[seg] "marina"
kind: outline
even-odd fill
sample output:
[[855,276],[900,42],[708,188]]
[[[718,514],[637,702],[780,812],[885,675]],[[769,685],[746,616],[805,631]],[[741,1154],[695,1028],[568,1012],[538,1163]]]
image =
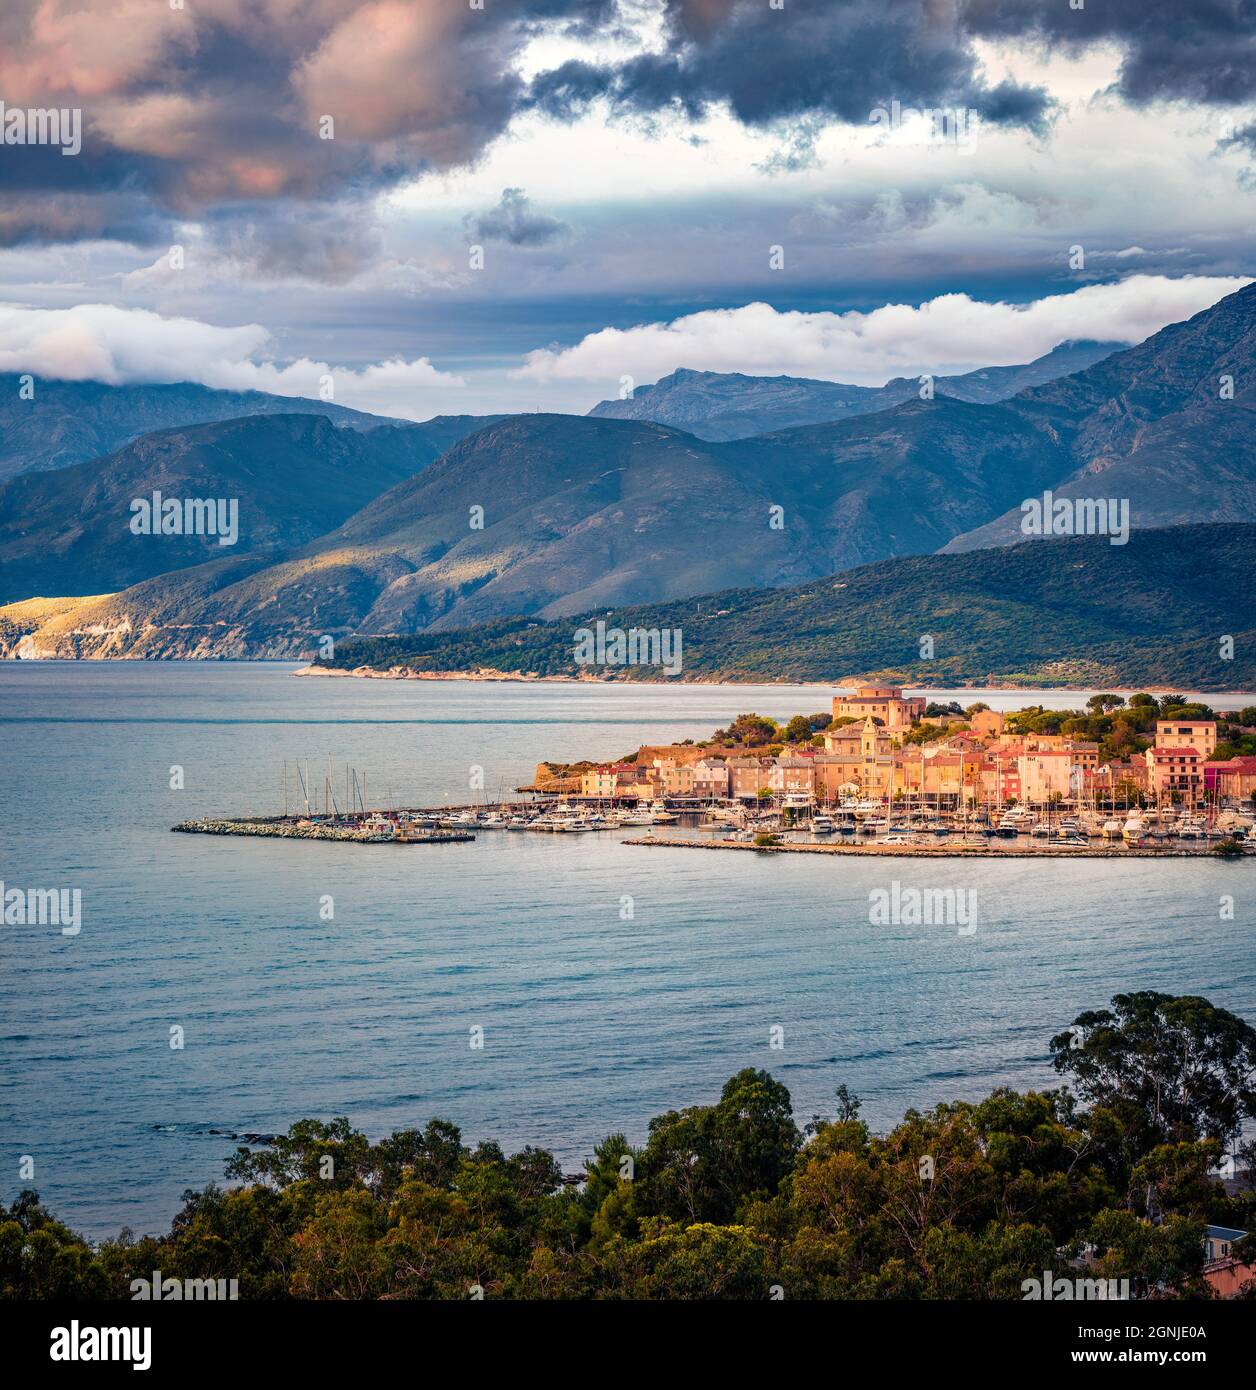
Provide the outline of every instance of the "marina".
[[665,800],[629,805],[539,798],[474,806],[459,805],[261,817],[205,817],[172,826],[178,833],[282,838],[364,844],[427,844],[473,842],[479,834],[492,832],[567,835],[610,832],[629,833],[624,844],[907,857],[1159,857],[1242,856],[1256,854],[1251,817],[1227,808],[1206,817],[1147,809],[1111,815],[1083,808],[1071,813],[1017,806],[989,814],[972,810],[901,810],[869,800],[851,800],[823,809],[791,805],[749,808],[734,803],[670,804]]

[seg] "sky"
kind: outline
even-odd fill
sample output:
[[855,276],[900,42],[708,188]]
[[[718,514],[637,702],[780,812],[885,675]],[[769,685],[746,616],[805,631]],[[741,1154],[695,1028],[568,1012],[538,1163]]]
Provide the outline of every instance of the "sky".
[[[1137,0],[418,0],[4,0],[0,31],[0,371],[110,382],[185,380],[314,396],[329,383],[338,403],[403,418],[532,409],[578,411],[680,367],[880,384],[890,377],[1025,362],[1072,338],[1133,343],[1240,287],[1256,260],[1256,0],[1208,0],[1177,6]],[[35,108],[67,113],[56,133],[26,115]]]

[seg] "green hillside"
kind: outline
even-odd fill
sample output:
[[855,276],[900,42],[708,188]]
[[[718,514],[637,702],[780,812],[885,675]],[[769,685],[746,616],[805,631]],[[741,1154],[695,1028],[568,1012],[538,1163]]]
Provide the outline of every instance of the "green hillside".
[[[664,604],[619,608],[545,624],[518,617],[449,633],[346,641],[327,665],[349,670],[361,665],[418,672],[490,670],[544,676],[591,674],[646,680],[663,678],[655,667],[581,669],[573,658],[573,632],[599,618],[615,628],[679,628],[683,635],[683,680],[829,681],[851,673],[892,673],[916,683],[946,684],[992,680],[1038,684],[1170,685],[1206,689],[1252,688],[1256,681],[1256,525],[1216,525],[1135,532],[1126,546],[1112,546],[1103,538],[1069,538],[955,555],[909,557],[886,561],[783,590],[735,590]],[[1222,637],[1233,636],[1234,658],[1222,659]],[[924,637],[933,638],[934,658],[920,658]]]

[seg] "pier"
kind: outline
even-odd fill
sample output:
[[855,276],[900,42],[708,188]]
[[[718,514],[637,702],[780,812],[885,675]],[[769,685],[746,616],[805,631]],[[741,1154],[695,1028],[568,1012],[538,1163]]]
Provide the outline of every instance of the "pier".
[[178,833],[296,839],[366,844],[418,844],[474,842],[475,834],[455,829],[394,827],[387,830],[378,825],[299,823],[290,818],[274,817],[270,818],[209,818],[182,822],[172,827],[172,831]]

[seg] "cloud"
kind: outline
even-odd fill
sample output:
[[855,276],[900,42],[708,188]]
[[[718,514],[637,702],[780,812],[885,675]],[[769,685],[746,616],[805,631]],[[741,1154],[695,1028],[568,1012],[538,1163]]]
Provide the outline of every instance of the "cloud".
[[516,246],[531,247],[545,245],[563,237],[571,228],[562,220],[536,211],[521,188],[505,188],[497,206],[479,214],[470,216],[465,220],[469,232],[481,241],[503,241]]
[[1103,0],[1076,10],[1066,3],[1044,4],[1039,0],[960,0],[957,20],[967,34],[986,39],[1038,39],[1048,46],[1079,50],[1114,42],[1124,51],[1116,91],[1124,100],[1137,106],[1157,101],[1182,101],[1212,105],[1236,104],[1256,99],[1256,20],[1250,0],[1212,0],[1203,4],[1150,4],[1145,0]]
[[1168,324],[1188,318],[1250,282],[1241,277],[1169,277],[1137,275],[1115,283],[1091,285],[1023,305],[975,300],[966,294],[946,294],[916,306],[892,303],[867,313],[780,311],[765,303],[698,312],[669,322],[645,324],[624,330],[604,327],[571,347],[533,350],[514,376],[545,383],[563,380],[616,381],[624,374],[648,382],[679,368],[767,375],[787,374],[879,386],[891,377],[927,371],[942,374],[987,365],[1010,365],[1030,361],[1067,340],[1086,339],[1133,344]]
[[73,381],[93,380],[108,384],[194,382],[217,389],[258,390],[286,396],[317,397],[329,379],[337,403],[364,410],[416,419],[427,418],[433,410],[422,394],[463,387],[463,378],[437,369],[428,358],[392,359],[360,368],[348,368],[305,357],[282,364],[274,359],[270,331],[257,324],[222,327],[195,320],[103,304],[82,304],[68,310],[0,304],[0,371]]
[[[540,31],[583,33],[613,17],[616,0],[519,0],[477,8],[454,0],[199,0],[177,10],[155,0],[8,0],[0,16],[0,93],[9,106],[61,106],[82,109],[84,151],[78,159],[51,158],[61,152],[35,148],[20,162],[5,148],[6,175],[21,166],[20,183],[32,188],[110,193],[141,192],[155,203],[185,215],[237,200],[277,199],[322,200],[391,185],[420,173],[468,166],[504,132],[524,96],[519,58]],[[31,232],[73,235],[72,227],[51,227],[31,210]],[[98,218],[84,217],[83,235],[91,235]],[[324,117],[332,117],[334,138],[325,138]]]
[[766,126],[819,116],[850,124],[866,124],[871,110],[897,99],[904,105],[974,109],[987,123],[1042,129],[1054,103],[1040,87],[1010,82],[988,87],[969,34],[948,15],[947,7],[918,0],[844,0],[844,4],[772,8],[762,0],[665,0],[666,42],[661,51],[641,53],[619,63],[595,63],[576,58],[533,78],[528,100],[556,117],[567,120],[594,101],[604,99],[619,113],[646,113],[672,109],[694,120],[712,105],[725,105],[747,126]]
[[[493,0],[479,9],[461,0],[200,0],[176,10],[154,0],[8,0],[0,10],[0,93],[8,104],[81,107],[85,146],[75,159],[46,148],[2,149],[6,192],[18,194],[0,218],[0,245],[124,235],[156,246],[162,234],[155,210],[186,220],[244,204],[287,202],[299,210],[362,201],[424,175],[473,168],[526,111],[569,122],[596,102],[653,128],[727,113],[745,128],[778,136],[783,144],[760,168],[796,177],[815,162],[817,142],[830,125],[865,126],[872,109],[890,104],[975,109],[986,127],[1045,131],[1060,109],[1034,72],[997,81],[982,64],[992,44],[1030,42],[1071,53],[1117,49],[1123,54],[1115,91],[1134,106],[1162,100],[1236,104],[1256,97],[1256,33],[1248,0],[1211,0],[1207,5],[1148,5],[1145,0],[1103,0],[1080,10],[1036,0],[854,0],[773,8],[764,0]],[[324,116],[334,120],[335,139],[320,138]],[[40,198],[58,200],[51,215]]]

